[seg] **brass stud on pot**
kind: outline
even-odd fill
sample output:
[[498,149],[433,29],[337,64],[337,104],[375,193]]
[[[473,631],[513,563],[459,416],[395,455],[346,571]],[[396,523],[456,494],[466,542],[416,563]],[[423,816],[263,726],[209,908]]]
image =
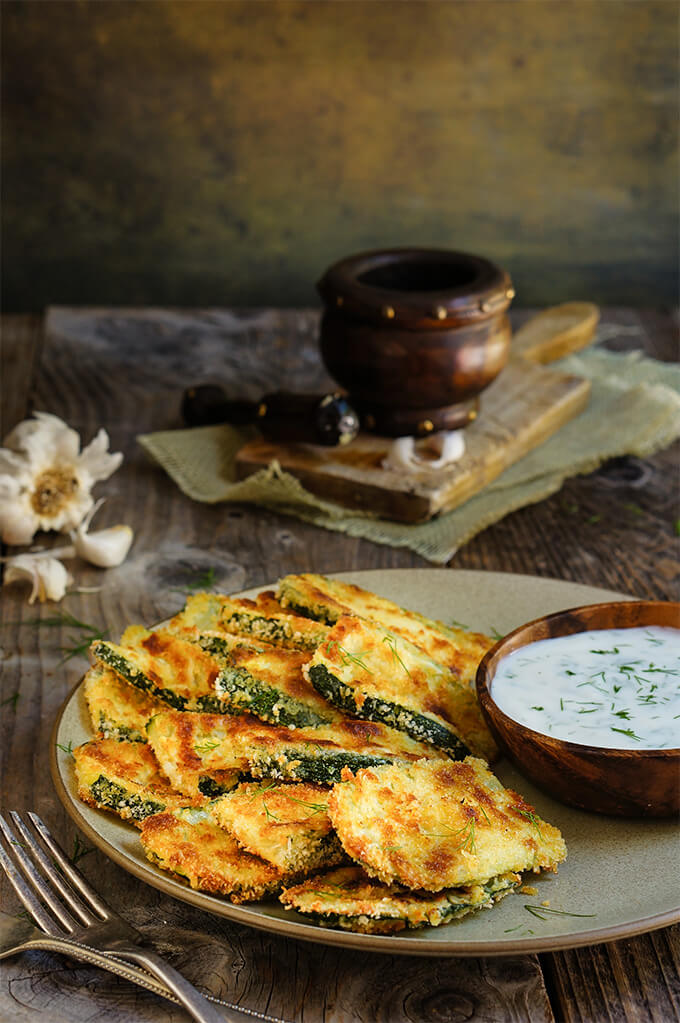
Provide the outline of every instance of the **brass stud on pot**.
[[514,288],[510,287],[506,291],[505,295],[508,300],[512,300],[515,296],[516,293]]
[[434,426],[433,422],[429,418],[419,422],[417,428],[419,433],[429,433],[434,430]]
[[390,319],[394,319],[395,315],[395,311],[393,307],[388,305],[382,306],[382,314],[385,318]]
[[341,294],[336,297],[336,303],[337,307],[342,307],[344,304],[344,298]]
[[261,402],[258,406],[257,411],[257,418],[264,418],[266,415],[268,410],[265,402]]
[[447,311],[445,307],[440,305],[435,308],[434,314],[438,320],[444,320],[447,315]]
[[480,302],[479,308],[483,313],[487,313],[491,311],[493,307],[493,303],[488,300],[484,300]]

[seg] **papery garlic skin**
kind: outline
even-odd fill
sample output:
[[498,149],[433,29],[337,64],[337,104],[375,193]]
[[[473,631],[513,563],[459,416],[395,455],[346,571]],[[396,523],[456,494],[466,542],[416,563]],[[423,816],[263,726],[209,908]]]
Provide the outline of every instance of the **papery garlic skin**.
[[109,438],[105,430],[100,429],[90,444],[81,453],[79,434],[56,416],[42,412],[36,412],[33,419],[20,422],[6,438],[0,452],[0,533],[3,542],[12,545],[31,543],[36,530],[55,530],[65,532],[76,528],[93,506],[91,489],[95,482],[109,477],[122,462],[122,453],[108,453]]
[[28,579],[32,584],[32,590],[28,603],[33,604],[37,598],[41,603],[47,600],[60,601],[65,594],[68,586],[73,582],[73,578],[62,563],[56,558],[47,554],[23,554],[8,559],[6,563],[3,585],[17,581]]
[[73,543],[76,551],[79,556],[93,565],[106,568],[119,566],[125,559],[128,553],[134,537],[133,529],[126,525],[118,525],[91,533],[81,532],[80,528],[72,534]]
[[75,551],[80,557],[96,566],[105,568],[118,566],[124,561],[128,553],[134,537],[133,530],[129,526],[121,524],[94,532],[88,532],[92,518],[105,499],[98,499],[76,531],[71,531],[71,537]]

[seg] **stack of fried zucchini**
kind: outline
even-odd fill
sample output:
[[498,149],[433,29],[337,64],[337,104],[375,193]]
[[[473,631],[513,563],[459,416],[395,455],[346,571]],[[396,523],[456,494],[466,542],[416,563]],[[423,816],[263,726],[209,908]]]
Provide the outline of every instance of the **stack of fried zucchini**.
[[148,859],[185,879],[193,887],[242,902],[278,894],[283,904],[326,926],[370,933],[394,933],[407,927],[441,924],[493,903],[516,888],[523,870],[554,870],[567,853],[561,836],[515,793],[502,787],[488,767],[498,752],[483,721],[474,691],[475,668],[491,639],[427,619],[357,586],[313,574],[282,578],[276,593],[268,591],[251,600],[204,593],[191,596],[181,612],[159,629],[130,626],[117,644],[98,639],[91,648],[93,663],[83,686],[96,737],[74,750],[79,796],[87,803],[116,813],[137,826]]

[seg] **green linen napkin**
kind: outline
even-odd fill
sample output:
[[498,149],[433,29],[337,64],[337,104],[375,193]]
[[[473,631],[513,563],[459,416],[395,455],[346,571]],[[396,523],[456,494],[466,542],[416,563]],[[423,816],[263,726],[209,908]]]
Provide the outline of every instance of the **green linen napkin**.
[[643,357],[639,351],[621,355],[597,347],[561,360],[555,367],[592,380],[591,397],[587,409],[535,450],[523,457],[478,494],[458,508],[423,524],[409,525],[350,510],[309,493],[275,462],[242,481],[235,481],[235,454],[253,433],[224,425],[139,435],[138,440],[190,498],[203,502],[245,502],[260,505],[323,527],[396,547],[408,547],[435,564],[444,564],[473,536],[518,508],[540,501],[559,489],[567,477],[591,472],[608,459],[628,454],[644,457],[664,448],[680,436],[680,366]]

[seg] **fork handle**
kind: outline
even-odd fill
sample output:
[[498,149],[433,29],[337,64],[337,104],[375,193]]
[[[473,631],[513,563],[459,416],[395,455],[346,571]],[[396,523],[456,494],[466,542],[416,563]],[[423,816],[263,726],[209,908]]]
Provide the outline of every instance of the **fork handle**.
[[22,944],[21,948],[51,951],[100,967],[138,985],[142,985],[158,995],[178,1001],[177,997],[171,994],[166,987],[145,971],[106,954],[98,950],[69,939],[45,935],[47,936],[33,938]]
[[[70,958],[85,962],[111,972],[176,1004],[180,1004],[179,998],[162,983],[154,978],[147,970],[123,961],[114,955],[69,939],[51,935],[37,935],[22,943],[15,951],[32,949],[58,952]],[[212,996],[206,996],[237,1015],[227,1017],[223,1015],[219,1017],[225,1023],[258,1019],[271,1023],[290,1023],[288,1021],[261,1013],[256,1010],[239,1007]]]
[[234,1018],[217,1011],[198,990],[167,962],[152,950],[126,947],[120,948],[116,947],[108,949],[119,959],[130,960],[149,972],[170,990],[198,1023],[230,1023]]

